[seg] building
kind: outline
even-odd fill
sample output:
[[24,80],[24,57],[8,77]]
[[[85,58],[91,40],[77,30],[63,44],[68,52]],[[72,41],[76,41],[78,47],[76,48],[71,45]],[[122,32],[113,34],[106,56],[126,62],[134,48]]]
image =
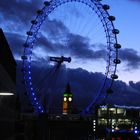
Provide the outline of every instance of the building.
[[10,49],[9,45],[3,32],[1,28],[0,31],[0,61],[1,59],[0,64],[0,91],[2,92],[6,92],[15,93],[16,91],[16,63],[12,53]]
[[14,131],[15,110],[15,97],[13,96],[4,96],[7,95],[14,95],[16,92],[16,63],[11,51],[9,47],[8,43],[4,34],[1,28],[0,30],[0,139],[5,139],[12,136],[10,135],[13,135]]
[[129,106],[129,107],[113,105],[98,105],[96,108],[96,114],[88,115],[86,114],[83,116],[79,114],[66,114],[68,115],[62,114],[39,114],[41,115],[25,114],[21,115],[21,119],[18,124],[17,140],[19,139],[24,140],[47,140],[45,139],[52,140],[82,140],[86,139],[89,140],[139,140],[140,138],[140,108],[134,108]]
[[92,118],[91,116],[83,117],[77,114],[78,115],[74,115],[52,114],[42,114],[38,115],[28,114],[23,114],[21,115],[21,119],[18,123],[18,125],[16,133],[16,140],[59,140],[82,140],[86,139],[90,140],[91,137],[93,137],[93,133]]
[[98,105],[96,111],[96,117],[97,121],[96,128],[96,137],[100,138],[101,139],[109,139],[116,140],[114,139],[123,140],[131,140],[135,139],[136,140],[139,138],[140,134],[140,108],[136,107],[125,106],[111,105]]
[[66,87],[66,89],[63,95],[63,109],[62,113],[65,115],[71,114],[72,112],[72,107],[73,95],[71,91],[70,84],[68,83]]

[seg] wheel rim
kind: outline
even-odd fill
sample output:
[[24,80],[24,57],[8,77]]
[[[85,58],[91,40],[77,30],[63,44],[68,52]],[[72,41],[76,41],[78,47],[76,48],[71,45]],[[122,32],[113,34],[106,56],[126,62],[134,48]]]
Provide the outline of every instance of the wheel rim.
[[[116,29],[115,28],[113,23],[114,19],[113,17],[109,15],[107,5],[102,5],[100,1],[98,0],[72,0],[60,0],[62,1],[56,0],[54,0],[50,2],[46,2],[44,7],[36,13],[38,13],[38,14],[36,18],[32,21],[32,25],[30,29],[27,33],[28,36],[24,45],[24,55],[22,56],[23,64],[23,69],[24,79],[26,87],[26,89],[32,104],[34,108],[37,113],[43,113],[44,111],[43,106],[38,100],[35,91],[33,87],[31,69],[31,63],[33,46],[37,39],[37,35],[40,28],[50,13],[56,8],[63,4],[70,2],[79,2],[84,4],[90,7],[97,15],[102,23],[106,36],[108,51],[107,53],[108,57],[106,70],[105,74],[105,78],[98,93],[91,103],[87,106],[86,111],[88,112],[93,106],[102,93],[102,91],[105,87],[106,84],[108,84],[108,88],[111,89],[113,84],[113,81],[118,78],[117,77],[116,72],[117,64],[119,64],[118,53],[118,49],[120,48],[115,46],[119,46],[117,39],[118,30]],[[112,79],[110,80],[107,79]]]

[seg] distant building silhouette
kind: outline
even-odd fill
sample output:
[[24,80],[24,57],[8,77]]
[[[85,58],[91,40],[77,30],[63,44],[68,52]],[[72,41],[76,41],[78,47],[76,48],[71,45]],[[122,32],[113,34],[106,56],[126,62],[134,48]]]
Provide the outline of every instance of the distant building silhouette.
[[0,91],[6,92],[10,92],[15,93],[16,91],[16,62],[10,49],[9,45],[1,28],[0,29]]
[[38,115],[32,114],[23,114],[22,119],[19,123],[18,121],[18,127],[16,136],[17,136],[15,140],[92,140],[89,138],[93,136],[93,135],[92,116],[83,118],[79,115],[75,115],[69,114],[71,115],[55,114],[51,115],[47,114],[42,114]]
[[14,129],[15,111],[15,96],[3,96],[7,93],[11,93],[15,94],[16,92],[16,62],[11,51],[5,36],[1,28],[0,29],[0,140],[8,139],[10,137],[14,134]]

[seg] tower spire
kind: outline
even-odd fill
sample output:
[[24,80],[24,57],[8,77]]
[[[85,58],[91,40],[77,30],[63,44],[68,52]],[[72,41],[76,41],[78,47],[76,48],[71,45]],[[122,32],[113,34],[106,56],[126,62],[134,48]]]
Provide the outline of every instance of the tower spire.
[[71,93],[71,88],[69,82],[68,82],[66,86],[65,92],[67,93]]

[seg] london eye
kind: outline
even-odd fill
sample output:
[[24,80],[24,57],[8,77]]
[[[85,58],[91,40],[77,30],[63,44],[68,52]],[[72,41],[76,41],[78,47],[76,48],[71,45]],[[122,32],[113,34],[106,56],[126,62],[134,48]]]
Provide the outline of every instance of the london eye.
[[[52,0],[48,1],[45,1],[43,8],[37,11],[37,15],[31,22],[31,26],[29,31],[27,31],[27,37],[26,41],[24,45],[24,52],[21,57],[23,61],[23,75],[27,93],[31,103],[33,105],[35,112],[40,113],[48,112],[48,107],[47,111],[44,107],[44,99],[45,97],[45,102],[48,106],[52,105],[46,102],[51,102],[54,91],[53,88],[59,89],[58,88],[62,87],[56,83],[62,83],[64,89],[65,87],[65,83],[60,81],[63,76],[63,81],[65,81],[76,87],[77,86],[72,83],[76,79],[72,79],[72,70],[77,70],[79,69],[83,72],[88,70],[90,74],[91,73],[101,74],[103,75],[100,81],[96,80],[97,85],[95,91],[89,91],[90,93],[94,92],[93,96],[90,97],[89,102],[82,108],[82,112],[89,113],[92,109],[95,104],[100,100],[104,100],[109,94],[113,93],[113,86],[114,80],[118,79],[117,70],[117,65],[121,63],[118,52],[121,46],[118,42],[117,38],[117,34],[119,34],[119,30],[115,28],[114,23],[115,17],[109,14],[108,10],[110,9],[110,6],[106,4],[102,4],[101,0]],[[33,70],[34,65],[38,66],[39,71],[35,74]],[[75,89],[74,93],[79,91]],[[58,92],[62,92],[61,88]],[[62,75],[59,78],[58,75]],[[56,79],[53,82],[52,79]],[[85,92],[89,90],[88,88]],[[48,98],[46,101],[46,97]]]

